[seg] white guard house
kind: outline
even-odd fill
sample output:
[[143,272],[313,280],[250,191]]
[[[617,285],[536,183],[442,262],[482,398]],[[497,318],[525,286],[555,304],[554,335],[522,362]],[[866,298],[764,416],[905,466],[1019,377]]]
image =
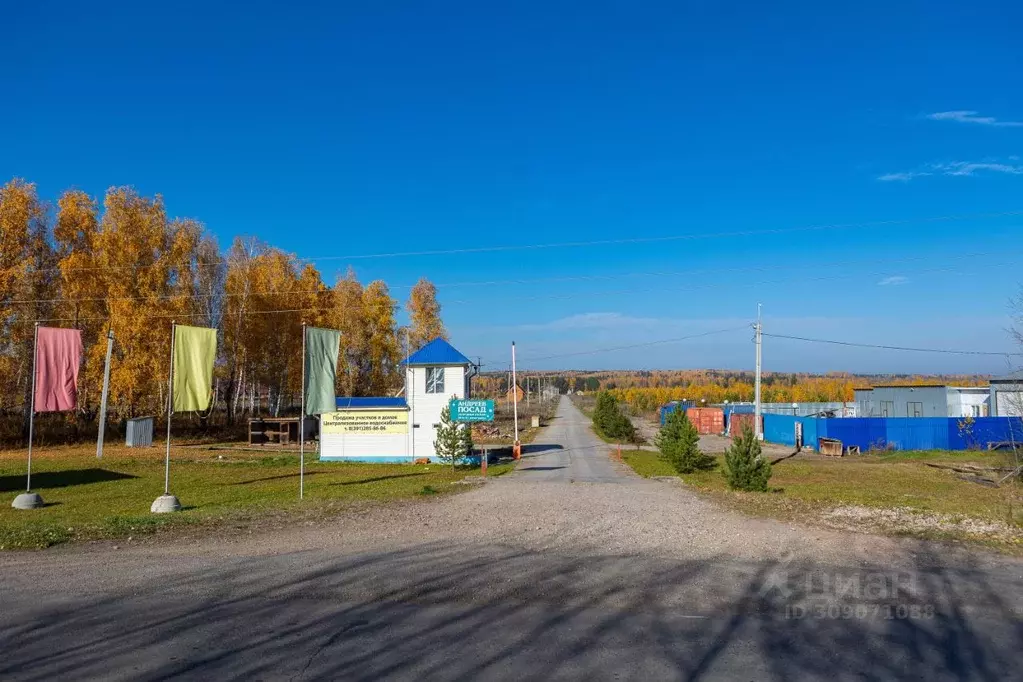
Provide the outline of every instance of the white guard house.
[[435,459],[434,443],[442,412],[452,398],[465,399],[471,396],[471,379],[479,369],[465,356],[443,339],[437,337],[408,358],[406,365],[406,384],[411,423],[410,443],[413,461],[426,458]]
[[470,381],[479,369],[468,359],[444,340],[439,338],[430,342],[409,358],[406,364],[406,384],[407,400],[403,397],[340,397],[336,399],[337,411],[321,415],[320,438],[320,460],[328,461],[373,462],[377,463],[412,462],[425,459],[434,460],[436,456],[433,445],[443,409],[452,398],[466,398],[470,396]]

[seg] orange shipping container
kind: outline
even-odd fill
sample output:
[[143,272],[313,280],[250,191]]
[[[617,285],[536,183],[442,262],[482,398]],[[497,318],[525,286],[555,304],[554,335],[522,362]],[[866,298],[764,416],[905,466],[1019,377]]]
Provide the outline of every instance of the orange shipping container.
[[747,426],[752,430],[754,425],[754,414],[740,413],[733,413],[729,418],[728,427],[729,435],[734,438],[741,434],[743,428]]
[[721,434],[724,430],[724,414],[722,408],[706,408],[689,408],[686,413],[688,418],[696,427],[700,434]]

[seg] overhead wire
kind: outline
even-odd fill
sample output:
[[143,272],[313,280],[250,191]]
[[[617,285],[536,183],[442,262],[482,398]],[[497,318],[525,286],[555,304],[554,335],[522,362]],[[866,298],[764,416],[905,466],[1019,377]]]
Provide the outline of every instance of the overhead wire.
[[762,336],[806,342],[887,350],[964,355],[989,356],[1023,356],[1023,352],[997,351],[987,351],[944,349],[911,347],[893,345],[877,344],[826,339],[821,339],[765,332],[761,332]]
[[[882,276],[890,274],[886,271],[865,272],[859,270],[838,275],[830,275],[811,277],[800,275],[794,277],[769,280],[730,281],[729,286],[754,286],[846,280],[866,276]],[[592,290],[585,292],[590,295],[601,296],[646,293],[665,293],[717,288],[723,285],[718,282],[689,283],[679,287],[653,287]],[[337,306],[312,306],[310,307],[238,311],[233,311],[230,315],[269,314],[300,312],[315,312],[335,309]],[[546,301],[578,298],[579,293],[559,294],[548,293],[526,296],[514,291],[507,293],[508,297],[520,302],[539,300]],[[194,318],[208,315],[208,310],[191,313],[159,313],[142,315],[139,317],[156,319],[179,317]],[[70,321],[87,321],[106,320],[110,316],[96,316],[92,317],[80,317],[38,318],[35,322]],[[943,272],[959,272],[957,267],[940,267],[908,271],[902,270],[904,274],[916,275]],[[479,301],[466,299],[448,299],[442,305],[479,305]],[[1005,267],[1019,267],[1017,262],[993,263],[987,262],[985,274],[989,273],[992,268]],[[395,302],[394,307],[401,306]],[[274,294],[284,296],[288,294]]]
[[[790,264],[777,265],[719,268],[706,268],[686,270],[631,272],[603,275],[586,275],[544,278],[534,278],[507,280],[484,280],[434,284],[438,288],[445,288],[545,284],[558,282],[616,280],[638,277],[659,277],[750,272],[763,272],[792,269]],[[217,298],[237,298],[263,296],[276,296],[281,297],[330,293],[332,288],[323,289],[280,291],[267,290],[232,293],[204,294],[172,294],[145,296],[31,299],[17,299],[6,302],[10,304],[66,304],[98,302],[193,300]],[[934,256],[914,256],[894,259],[877,259],[854,261],[815,262],[814,269],[825,269],[833,267],[855,267],[868,265],[891,266],[908,263],[934,260]],[[799,281],[814,281],[851,278],[871,274],[881,276],[888,272],[865,273],[858,269],[855,273],[810,278],[800,275]],[[943,257],[948,260],[957,261],[1005,255],[1003,251],[951,255]],[[914,274],[949,271],[950,266],[909,271],[908,274]],[[606,290],[597,293],[635,293],[655,290],[656,289],[632,289]],[[720,285],[713,283],[702,282],[695,284],[687,284],[686,288],[712,288]],[[771,284],[792,280],[784,279],[759,282],[730,282],[730,284]],[[1017,266],[1017,261],[1002,263],[985,263],[986,267]],[[399,285],[388,289],[410,289],[415,285]],[[462,304],[472,302],[456,299],[444,302]],[[532,298],[553,298],[549,293]]]
[[[754,230],[708,231],[658,236],[525,244],[515,244],[447,249],[432,249],[361,254],[296,257],[301,262],[378,259],[406,257],[473,254],[495,252],[637,244],[742,237],[751,237],[806,232],[887,227],[902,225],[1009,217],[1023,215],[1023,209],[1010,211],[947,215],[859,222],[855,223],[837,223]],[[144,265],[104,266],[85,266],[65,269],[64,271],[116,270],[144,269],[154,267],[165,267],[165,263]],[[196,266],[212,267],[220,263],[201,263]],[[58,266],[46,270],[57,272],[62,271]]]

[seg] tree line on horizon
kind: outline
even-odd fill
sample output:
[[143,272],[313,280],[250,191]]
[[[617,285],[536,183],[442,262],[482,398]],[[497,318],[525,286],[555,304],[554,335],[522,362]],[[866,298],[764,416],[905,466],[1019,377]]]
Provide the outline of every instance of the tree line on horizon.
[[16,178],[0,187],[0,413],[29,412],[34,324],[81,329],[84,348],[77,419],[94,420],[99,408],[108,329],[115,337],[110,376],[109,410],[120,418],[165,411],[171,323],[218,328],[218,354],[215,371],[219,403],[226,407],[228,424],[257,396],[267,412],[275,413],[293,403],[301,389],[301,323],[342,331],[336,388],[340,395],[388,395],[401,387],[400,362],[409,344],[413,352],[434,337],[447,338],[434,285],[423,277],[411,290],[404,305],[410,321],[405,328],[395,318],[399,304],[381,279],[362,285],[351,268],[330,286],[313,264],[253,237],[236,237],[224,252],[215,239],[196,219],[168,217],[161,195],[146,198],[130,187],[111,187],[101,202],[78,189],[64,191],[54,208],[41,201],[34,184]]
[[[650,412],[671,401],[690,400],[699,403],[748,402],[754,399],[755,372],[739,370],[649,370],[535,372],[523,369],[519,374],[519,384],[525,388],[527,376],[536,386],[534,377],[542,376],[562,393],[608,391],[617,399],[636,412]],[[854,400],[854,389],[880,383],[896,385],[917,385],[933,383],[967,386],[987,385],[987,377],[975,375],[868,375],[835,372],[823,375],[804,373],[763,372],[761,382],[762,402],[849,402]],[[503,395],[508,385],[507,373],[485,373],[478,381],[488,395]]]

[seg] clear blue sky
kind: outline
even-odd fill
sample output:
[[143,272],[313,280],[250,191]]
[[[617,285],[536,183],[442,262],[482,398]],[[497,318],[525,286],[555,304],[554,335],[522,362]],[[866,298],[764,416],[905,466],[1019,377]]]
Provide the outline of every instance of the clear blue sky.
[[[441,301],[457,347],[497,369],[514,337],[524,359],[675,337],[747,324],[763,302],[766,331],[855,341],[1003,351],[1013,347],[1006,332],[1023,244],[1023,215],[919,223],[921,218],[1023,211],[1023,46],[1019,3],[943,1],[897,3],[537,2],[250,4],[243,9],[216,3],[18,3],[4,10],[0,177],[25,176],[51,201],[72,185],[99,196],[108,186],[130,184],[146,194],[163,193],[171,215],[198,217],[226,246],[235,234],[255,235],[304,257],[770,230],[825,224],[897,223],[830,230],[476,254],[317,261],[328,282],[351,261],[362,279],[384,278],[398,297],[422,274],[441,284],[558,278],[562,281],[441,286]],[[788,371],[1004,371],[1007,360],[858,350],[769,339],[764,367]],[[543,367],[752,367],[749,333],[742,331],[708,339],[531,363]]]

